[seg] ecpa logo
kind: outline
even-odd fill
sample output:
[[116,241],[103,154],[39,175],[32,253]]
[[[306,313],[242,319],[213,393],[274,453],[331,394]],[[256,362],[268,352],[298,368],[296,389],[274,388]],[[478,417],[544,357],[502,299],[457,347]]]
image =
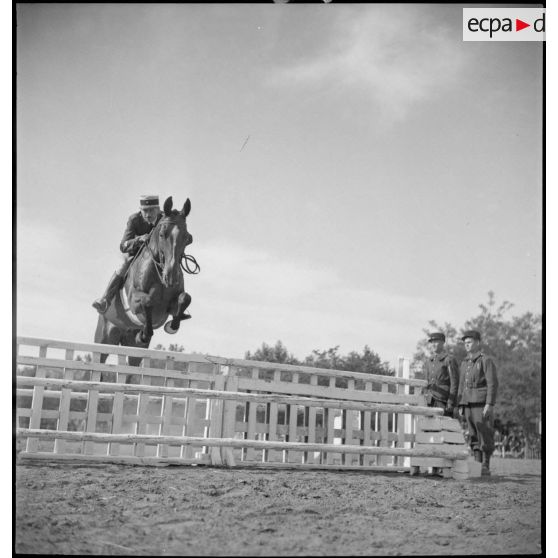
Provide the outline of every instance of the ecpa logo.
[[545,8],[463,8],[463,41],[545,41]]

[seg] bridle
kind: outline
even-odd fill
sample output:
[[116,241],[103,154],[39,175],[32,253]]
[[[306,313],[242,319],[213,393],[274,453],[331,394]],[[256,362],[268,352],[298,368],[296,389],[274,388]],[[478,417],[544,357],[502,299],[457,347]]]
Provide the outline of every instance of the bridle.
[[[164,222],[173,222],[167,218],[162,218],[159,221],[151,231],[146,241],[134,258],[134,260],[143,252],[145,247],[146,247],[150,257],[153,262],[158,277],[162,284],[165,285],[162,275],[164,267],[164,255],[160,249],[158,256],[150,246],[151,238]],[[185,273],[192,274],[197,274],[202,270],[194,257],[194,256],[183,253],[180,258],[180,266]]]

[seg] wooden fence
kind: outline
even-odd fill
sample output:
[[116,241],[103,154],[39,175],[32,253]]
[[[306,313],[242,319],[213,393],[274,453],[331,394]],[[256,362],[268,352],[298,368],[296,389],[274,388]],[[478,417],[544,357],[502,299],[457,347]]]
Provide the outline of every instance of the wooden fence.
[[[343,371],[125,347],[17,337],[16,429],[21,459],[76,460],[140,464],[199,464],[277,467],[409,470],[409,458],[465,459],[468,453],[460,446],[415,444],[415,416],[436,417],[443,411],[426,407],[422,391],[425,381]],[[128,366],[126,357],[142,357],[141,368]],[[109,355],[105,363],[101,363],[102,354]]]

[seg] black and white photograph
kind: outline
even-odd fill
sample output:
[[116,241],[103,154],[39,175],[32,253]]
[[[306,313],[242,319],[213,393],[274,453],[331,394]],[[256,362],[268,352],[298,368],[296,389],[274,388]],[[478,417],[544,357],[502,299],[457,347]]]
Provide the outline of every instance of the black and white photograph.
[[13,3],[13,426],[13,554],[164,556],[305,556],[544,555],[542,493],[545,488],[545,247],[546,12],[544,4],[345,3],[331,2],[201,3]]

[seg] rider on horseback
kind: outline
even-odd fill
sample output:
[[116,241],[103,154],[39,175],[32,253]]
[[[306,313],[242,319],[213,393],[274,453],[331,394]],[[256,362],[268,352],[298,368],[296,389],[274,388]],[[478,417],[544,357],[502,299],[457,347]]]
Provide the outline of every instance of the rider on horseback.
[[143,245],[149,239],[149,235],[162,216],[159,206],[159,198],[155,195],[145,195],[140,197],[140,211],[131,215],[128,219],[127,225],[120,245],[120,249],[123,254],[123,261],[121,265],[114,273],[111,278],[103,296],[93,302],[92,306],[102,314],[106,312],[113,298],[124,283],[126,273],[132,261]]

